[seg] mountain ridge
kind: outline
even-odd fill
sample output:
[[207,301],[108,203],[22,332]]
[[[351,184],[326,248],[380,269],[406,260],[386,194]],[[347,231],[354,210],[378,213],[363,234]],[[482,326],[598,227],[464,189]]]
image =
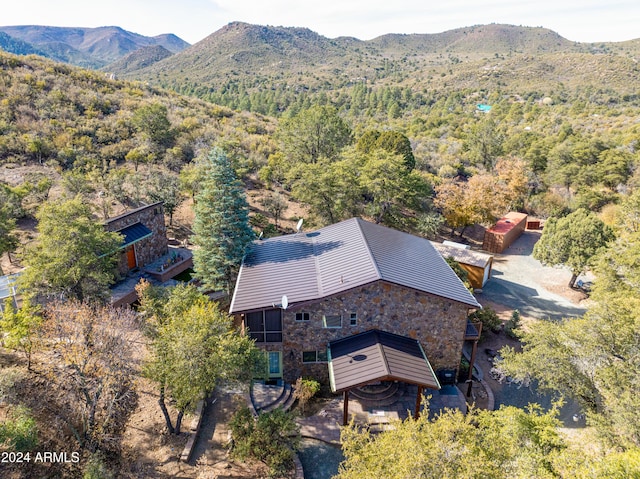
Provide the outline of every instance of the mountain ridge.
[[80,66],[96,69],[116,61],[141,47],[159,45],[174,53],[178,52],[190,45],[173,34],[163,34],[151,37],[131,32],[117,26],[107,26],[91,28],[87,27],[64,27],[33,25],[21,25],[19,26],[0,26],[0,31],[15,39],[29,44],[43,55],[52,59]]

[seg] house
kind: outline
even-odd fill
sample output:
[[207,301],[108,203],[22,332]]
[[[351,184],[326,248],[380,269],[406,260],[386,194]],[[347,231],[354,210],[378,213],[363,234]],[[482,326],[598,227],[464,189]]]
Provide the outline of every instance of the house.
[[459,366],[463,343],[467,335],[467,316],[470,311],[481,307],[475,299],[428,240],[355,218],[311,232],[305,232],[256,241],[242,264],[229,311],[268,354],[268,374],[270,378],[281,378],[291,383],[301,376],[312,376],[325,383],[329,383],[327,346],[332,342],[376,330],[417,340],[435,371],[456,371]]
[[168,253],[168,243],[165,224],[163,202],[158,202],[149,205],[143,206],[107,220],[104,227],[109,231],[123,234],[123,241],[120,247],[121,253],[118,264],[118,273],[124,277],[128,272],[137,268],[141,268]]
[[468,281],[474,289],[481,289],[489,279],[491,275],[493,260],[493,256],[485,253],[455,246],[450,242],[441,243],[431,242],[434,247],[445,259],[449,257],[453,258],[468,274]]
[[139,280],[143,277],[155,284],[164,284],[193,265],[191,252],[184,248],[170,247],[166,232],[163,202],[157,202],[130,211],[106,221],[105,228],[109,231],[118,232],[123,236],[117,270],[120,281],[111,288],[111,305],[116,306],[121,306],[133,303],[138,299],[135,287]]

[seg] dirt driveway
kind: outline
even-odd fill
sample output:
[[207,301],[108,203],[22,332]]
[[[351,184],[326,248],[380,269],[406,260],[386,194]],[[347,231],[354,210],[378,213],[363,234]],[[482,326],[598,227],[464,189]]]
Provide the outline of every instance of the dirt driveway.
[[494,255],[494,259],[491,277],[481,292],[474,294],[482,305],[485,300],[500,304],[512,310],[518,309],[522,316],[543,319],[559,320],[565,317],[582,316],[586,310],[582,303],[585,297],[581,292],[570,289],[568,285],[571,275],[570,271],[565,268],[545,267],[532,257],[532,250],[540,235],[539,231],[525,231],[522,236],[503,253]]

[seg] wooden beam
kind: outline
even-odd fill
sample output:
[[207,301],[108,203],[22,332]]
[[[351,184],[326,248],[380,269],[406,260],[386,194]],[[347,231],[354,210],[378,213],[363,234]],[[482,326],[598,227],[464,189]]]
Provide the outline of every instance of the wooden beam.
[[422,400],[423,390],[423,386],[419,385],[418,386],[418,390],[416,400],[415,410],[414,415],[414,419],[416,420],[419,418],[420,414],[420,408]]
[[343,394],[344,401],[343,412],[343,426],[346,426],[348,423],[348,408],[349,394],[348,390],[345,390]]
[[[478,340],[474,340],[473,344],[471,356],[469,364],[469,371],[467,380],[468,382],[467,397],[470,397],[472,392],[473,370],[475,362],[477,352]],[[479,335],[482,329],[482,323],[480,323]]]

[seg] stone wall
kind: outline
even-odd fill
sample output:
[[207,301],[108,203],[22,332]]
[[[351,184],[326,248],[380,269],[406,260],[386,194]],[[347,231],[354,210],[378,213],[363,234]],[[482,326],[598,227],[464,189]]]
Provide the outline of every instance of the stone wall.
[[[162,202],[160,202],[136,209],[116,217],[107,220],[105,226],[108,231],[118,231],[139,222],[152,231],[153,235],[134,244],[138,267],[142,267],[154,261],[164,255],[168,253],[168,243],[164,215],[164,210]],[[128,268],[125,250],[123,249],[118,265],[118,272],[122,275],[126,275]]]
[[[378,329],[420,340],[433,369],[458,369],[466,327],[467,305],[396,285],[379,281],[344,293],[302,306],[293,305],[283,312],[283,343],[266,345],[265,349],[282,351],[284,379],[291,383],[301,376],[312,376],[324,383],[328,383],[328,368],[326,363],[302,364],[302,351],[324,350],[330,341],[373,329]],[[323,315],[342,315],[342,327],[333,329],[323,327]],[[296,313],[309,312],[309,321],[296,321]],[[356,324],[350,325],[351,313],[357,313]]]

